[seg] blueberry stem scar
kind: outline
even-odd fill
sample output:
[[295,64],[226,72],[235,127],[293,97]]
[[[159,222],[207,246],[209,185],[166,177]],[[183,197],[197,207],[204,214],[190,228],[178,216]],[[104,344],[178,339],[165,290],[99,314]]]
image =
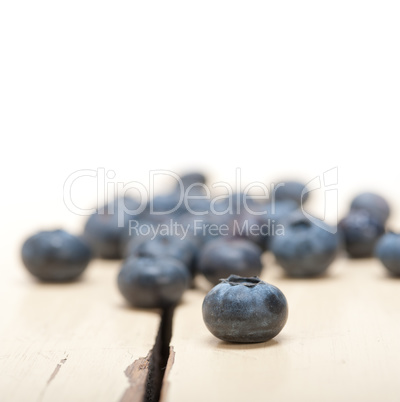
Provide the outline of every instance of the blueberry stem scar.
[[221,283],[227,283],[233,286],[242,285],[249,287],[254,287],[260,283],[264,283],[261,279],[256,276],[252,277],[241,277],[237,275],[231,275],[226,279],[221,279]]

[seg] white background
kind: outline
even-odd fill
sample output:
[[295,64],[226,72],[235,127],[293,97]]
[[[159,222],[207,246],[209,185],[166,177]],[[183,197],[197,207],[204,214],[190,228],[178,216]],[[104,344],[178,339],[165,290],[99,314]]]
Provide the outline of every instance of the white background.
[[[17,215],[20,232],[28,234],[33,228],[28,218],[35,217],[35,226],[41,222],[44,227],[61,223],[74,228],[82,223],[64,207],[62,196],[64,180],[75,170],[103,168],[115,170],[117,181],[139,180],[146,183],[149,169],[171,169],[204,168],[214,180],[234,181],[236,168],[241,167],[244,184],[253,180],[271,182],[287,176],[307,181],[334,167],[339,169],[339,212],[343,214],[351,197],[360,190],[376,190],[388,197],[396,208],[400,200],[398,157],[400,94],[400,4],[396,1],[200,1],[4,1],[0,2],[0,105],[2,204],[6,222],[14,222]],[[87,208],[95,199],[95,183],[86,181],[75,189]]]

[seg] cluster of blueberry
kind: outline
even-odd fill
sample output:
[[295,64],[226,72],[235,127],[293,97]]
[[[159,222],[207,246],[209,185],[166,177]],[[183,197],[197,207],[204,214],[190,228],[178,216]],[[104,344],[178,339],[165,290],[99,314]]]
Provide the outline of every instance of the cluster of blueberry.
[[374,256],[378,258],[391,275],[400,276],[400,234],[390,231],[386,231],[386,226],[390,213],[390,207],[388,203],[384,198],[377,194],[368,192],[369,193],[363,193],[353,199],[348,215],[339,222],[339,230],[342,235],[346,251],[349,256],[355,258],[366,258]]
[[210,331],[220,339],[236,342],[259,342],[268,340],[278,334],[286,323],[288,311],[286,298],[279,289],[258,279],[262,269],[261,255],[269,249],[288,275],[294,277],[311,277],[323,274],[334,260],[343,244],[350,257],[364,257],[372,255],[378,240],[377,255],[391,272],[400,274],[400,236],[390,233],[384,235],[386,221],[389,215],[389,206],[382,197],[367,192],[353,199],[349,214],[340,222],[338,234],[330,226],[322,224],[317,225],[306,218],[299,207],[307,200],[308,193],[302,183],[291,181],[277,187],[268,201],[260,202],[243,193],[235,193],[215,201],[206,196],[204,174],[192,173],[181,177],[180,184],[169,193],[155,197],[139,212],[139,201],[126,197],[119,198],[97,210],[87,221],[82,236],[74,236],[62,230],[40,232],[27,239],[22,248],[22,259],[29,272],[41,280],[61,282],[74,280],[84,271],[92,257],[111,259],[124,259],[118,278],[118,286],[121,293],[132,306],[144,308],[165,308],[176,305],[197,274],[202,274],[215,286],[203,300],[203,318]]

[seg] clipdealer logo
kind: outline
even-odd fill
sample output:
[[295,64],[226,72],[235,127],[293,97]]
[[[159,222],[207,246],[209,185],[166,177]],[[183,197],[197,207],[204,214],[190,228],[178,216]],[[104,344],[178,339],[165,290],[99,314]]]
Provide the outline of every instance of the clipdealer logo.
[[[150,170],[147,185],[138,181],[122,182],[116,180],[116,172],[102,167],[96,169],[86,169],[78,170],[69,175],[63,185],[63,200],[68,210],[77,215],[88,216],[96,212],[100,214],[104,213],[103,206],[111,203],[111,211],[108,207],[107,214],[113,213],[118,214],[118,226],[126,225],[126,216],[136,217],[141,213],[145,211],[151,215],[169,215],[184,206],[186,211],[195,216],[203,217],[211,213],[216,216],[239,214],[244,211],[249,214],[255,216],[275,213],[275,191],[280,187],[285,186],[285,182],[271,183],[269,189],[265,183],[255,181],[246,185],[240,193],[236,189],[242,189],[241,169],[237,167],[235,180],[234,184],[222,181],[207,185],[200,183],[191,184],[186,189],[178,173],[168,170]],[[332,233],[337,233],[338,215],[338,168],[334,167],[315,177],[307,183],[301,195],[301,210],[304,216],[317,226]],[[174,206],[170,209],[161,211],[154,209],[153,201],[157,194],[156,178],[163,177],[176,181],[176,193],[179,195]],[[83,208],[74,201],[72,195],[73,186],[82,178],[91,178],[96,188],[96,194],[97,204],[92,208]],[[319,191],[323,193],[323,217],[314,216],[306,207],[304,200],[306,194]],[[137,195],[134,207],[122,201],[115,208],[112,203],[118,196],[121,201],[133,189]],[[191,200],[208,200],[209,209],[202,211],[191,209]],[[270,210],[252,209],[251,201],[259,201],[270,204]],[[226,206],[223,210],[215,207],[221,200],[228,201]],[[254,189],[261,190],[261,195],[248,195]],[[201,188],[201,192],[190,192],[194,187]],[[330,225],[326,222],[329,215]],[[252,227],[245,230],[257,230]],[[218,195],[212,195],[217,191]]]

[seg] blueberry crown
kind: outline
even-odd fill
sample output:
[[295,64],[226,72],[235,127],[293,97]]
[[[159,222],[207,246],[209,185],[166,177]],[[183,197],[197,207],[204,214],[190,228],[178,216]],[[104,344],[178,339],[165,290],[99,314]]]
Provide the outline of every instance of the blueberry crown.
[[236,275],[230,275],[229,277],[225,279],[220,279],[221,283],[227,283],[233,286],[241,285],[249,287],[254,287],[258,285],[258,284],[262,284],[264,283],[261,279],[256,276],[252,277],[243,277]]

